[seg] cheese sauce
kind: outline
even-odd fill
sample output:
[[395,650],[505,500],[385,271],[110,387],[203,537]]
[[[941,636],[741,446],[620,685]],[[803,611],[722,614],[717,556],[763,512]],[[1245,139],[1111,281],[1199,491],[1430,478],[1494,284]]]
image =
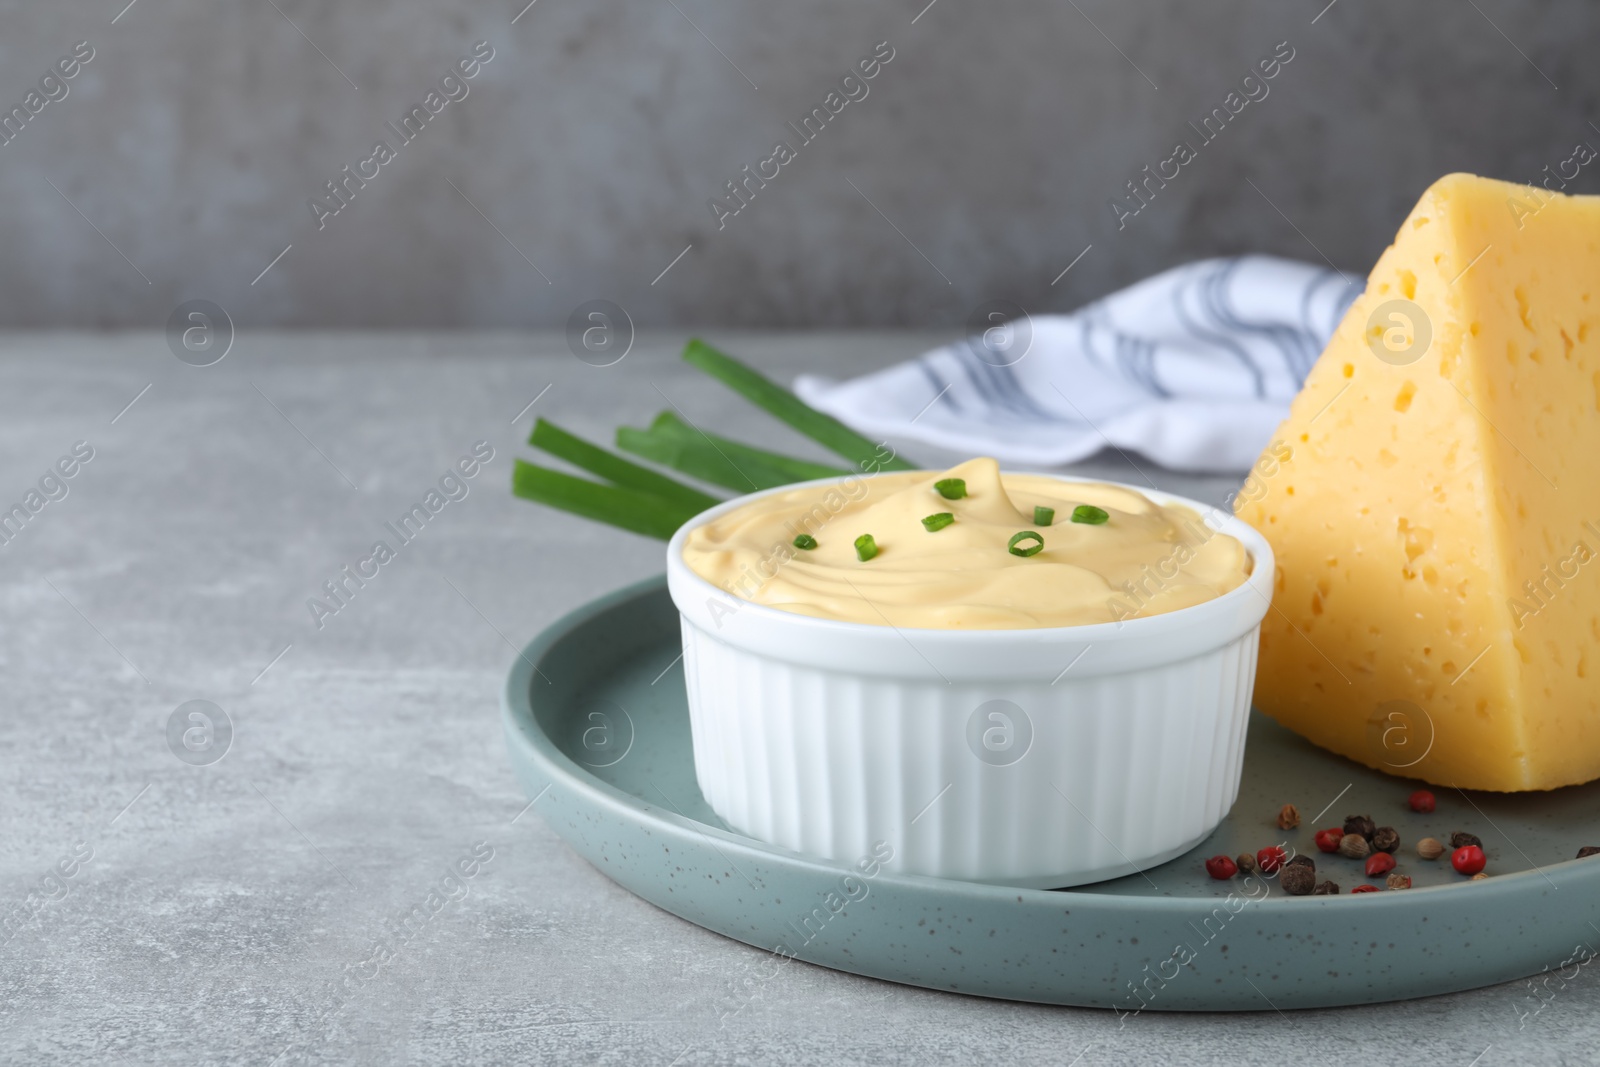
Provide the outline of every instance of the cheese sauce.
[[[1135,491],[1105,484],[1066,482],[1042,475],[1001,474],[996,460],[979,457],[943,472],[899,472],[849,478],[833,485],[794,489],[754,500],[690,531],[682,548],[684,561],[696,574],[740,599],[819,618],[906,628],[959,629],[1020,629],[1102,623],[1168,612],[1216,598],[1244,583],[1252,560],[1238,540],[1210,529],[1190,508],[1158,504]],[[1044,547],[1031,557],[1014,554],[1007,544],[1023,530],[1039,535]],[[1072,513],[1081,504],[1101,509],[1109,516],[1103,524],[1072,522]],[[966,496],[947,500],[934,486],[944,479],[964,479]],[[870,533],[879,551],[865,562],[859,558],[855,540]],[[954,522],[931,533],[920,520],[947,511]],[[1035,506],[1055,509],[1051,525],[1034,524]],[[793,545],[801,534],[816,540],[810,550]],[[1036,544],[1031,536],[1016,546],[1023,551]]]

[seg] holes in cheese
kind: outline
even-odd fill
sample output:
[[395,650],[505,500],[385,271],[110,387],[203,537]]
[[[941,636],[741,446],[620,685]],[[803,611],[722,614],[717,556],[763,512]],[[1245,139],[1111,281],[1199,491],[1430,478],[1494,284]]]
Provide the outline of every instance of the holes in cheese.
[[1467,175],[1448,175],[1429,189],[1400,230],[1312,372],[1271,447],[1277,467],[1236,511],[1269,537],[1278,558],[1274,606],[1263,623],[1255,702],[1261,709],[1317,743],[1374,767],[1448,786],[1510,791],[1551,788],[1600,778],[1600,619],[1600,381],[1600,312],[1584,285],[1600,274],[1600,197],[1573,197]]

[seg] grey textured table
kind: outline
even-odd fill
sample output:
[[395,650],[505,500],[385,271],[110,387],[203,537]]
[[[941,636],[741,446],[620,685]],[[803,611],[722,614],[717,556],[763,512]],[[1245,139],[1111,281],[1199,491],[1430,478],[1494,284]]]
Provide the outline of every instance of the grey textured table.
[[[1109,1013],[1002,1003],[900,987],[797,963],[747,1000],[734,976],[754,952],[642,903],[574,856],[526,807],[508,771],[497,716],[498,691],[515,646],[592,595],[660,570],[660,544],[597,528],[510,498],[508,476],[536,411],[596,438],[671,404],[731,435],[801,447],[675,359],[679,338],[643,338],[616,367],[587,367],[554,335],[253,335],[244,332],[221,364],[199,369],[178,362],[160,335],[8,335],[0,341],[0,503],[8,510],[79,440],[94,452],[0,551],[6,614],[0,818],[0,1062],[500,1062],[925,1064],[935,1062],[1548,1064],[1595,1063],[1600,980],[1589,970],[1534,997],[1527,983],[1375,1008],[1212,1017],[1143,1014],[1121,1029]],[[783,380],[805,369],[846,376],[915,353],[933,338],[903,334],[712,336]],[[481,439],[495,455],[410,543],[318,626],[306,601],[355,563]],[[167,735],[173,712],[191,699],[215,702],[234,729],[227,755],[205,766],[180,761]],[[1180,478],[1143,465],[1161,486],[1219,501],[1233,480]],[[1129,462],[1113,454],[1079,469],[1137,482]],[[447,875],[464,858],[473,876]]]

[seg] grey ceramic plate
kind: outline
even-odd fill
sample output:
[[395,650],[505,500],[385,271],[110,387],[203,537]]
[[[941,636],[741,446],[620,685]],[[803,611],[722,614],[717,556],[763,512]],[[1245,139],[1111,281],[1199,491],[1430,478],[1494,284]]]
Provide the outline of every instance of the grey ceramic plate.
[[[1438,790],[1438,812],[1419,816],[1404,806],[1414,783],[1380,774],[1317,749],[1259,715],[1252,721],[1240,797],[1228,820],[1194,851],[1144,874],[1063,892],[1017,889],[872,872],[775,848],[730,830],[706,805],[694,780],[677,617],[661,578],[601,598],[559,621],[529,645],[510,672],[503,710],[512,763],[535,808],[578,853],[627,889],[680,917],[740,941],[826,966],[912,985],[1017,1000],[1141,1010],[1247,1010],[1351,1004],[1424,996],[1506,981],[1593,954],[1600,945],[1600,859],[1573,861],[1579,846],[1600,842],[1600,785],[1518,797]],[[1358,811],[1399,829],[1401,870],[1413,876],[1417,889],[1350,895],[1363,880],[1358,862],[1316,852],[1312,833]],[[1286,839],[1345,890],[1339,897],[1287,897],[1273,880],[1214,882],[1203,871],[1203,857],[1256,849]],[[1409,848],[1422,835],[1446,839],[1457,828],[1482,837],[1493,878],[1471,883],[1441,861],[1423,862]],[[1308,816],[1299,831],[1279,832],[1272,820],[1286,801]]]

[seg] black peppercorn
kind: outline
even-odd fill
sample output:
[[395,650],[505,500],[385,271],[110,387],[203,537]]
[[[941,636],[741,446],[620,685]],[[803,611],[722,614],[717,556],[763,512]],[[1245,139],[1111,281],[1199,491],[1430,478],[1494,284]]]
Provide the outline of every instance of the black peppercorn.
[[1372,847],[1379,852],[1394,853],[1399,847],[1400,839],[1397,831],[1392,827],[1378,827],[1371,838]]
[[1346,817],[1343,828],[1345,835],[1354,834],[1370,840],[1377,828],[1371,816],[1362,815],[1352,815]]
[[1600,846],[1586,846],[1579,849],[1577,854],[1577,858],[1585,858],[1593,855],[1600,854]]
[[1312,857],[1305,855],[1296,855],[1293,859],[1289,860],[1286,866],[1296,866],[1294,865],[1306,866],[1315,872],[1315,863]]
[[1299,896],[1311,894],[1316,882],[1315,871],[1307,864],[1291,863],[1279,871],[1279,883],[1286,894]]
[[1330,880],[1317,884],[1313,890],[1311,895],[1332,895],[1336,896],[1340,895],[1340,888],[1338,884]]
[[1452,849],[1458,849],[1463,847],[1472,846],[1482,847],[1482,841],[1475,835],[1465,832],[1457,831],[1452,833],[1450,841]]

